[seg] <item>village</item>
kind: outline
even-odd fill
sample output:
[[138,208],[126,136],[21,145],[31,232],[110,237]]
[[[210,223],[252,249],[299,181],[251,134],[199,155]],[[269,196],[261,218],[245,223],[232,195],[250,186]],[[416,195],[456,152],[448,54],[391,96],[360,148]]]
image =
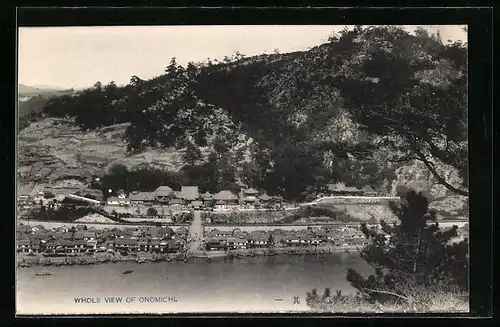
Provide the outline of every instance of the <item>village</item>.
[[[19,208],[27,210],[35,206],[43,206],[57,209],[62,206],[64,200],[71,199],[92,206],[98,206],[110,212],[113,211],[133,214],[135,216],[139,217],[148,215],[148,209],[152,208],[149,213],[154,212],[154,216],[166,216],[165,212],[176,209],[188,209],[221,212],[233,211],[266,210],[274,211],[296,209],[299,205],[295,203],[288,203],[280,196],[271,196],[264,192],[260,192],[253,188],[242,188],[237,195],[231,190],[222,190],[214,194],[208,192],[200,193],[198,186],[182,186],[180,190],[174,190],[168,186],[160,186],[156,189],[148,192],[138,191],[133,191],[128,194],[118,189],[117,196],[111,196],[105,200],[100,200],[95,196],[91,198],[74,194],[74,190],[63,188],[62,192],[55,188],[48,188],[33,195],[29,194],[18,194],[18,204]],[[377,197],[377,193],[368,185],[360,189],[348,186],[343,183],[328,184],[325,190],[316,194],[317,198],[332,196],[354,196]]]
[[[56,227],[50,227],[50,222],[26,220],[21,220],[17,227],[17,253],[33,256],[95,256],[101,253],[111,255],[114,261],[117,256],[128,258],[153,254],[172,255],[177,258],[202,257],[215,253],[227,256],[232,250],[250,254],[255,250],[265,250],[269,253],[281,252],[285,253],[311,251],[346,251],[358,249],[369,243],[361,231],[359,222],[341,223],[327,217],[321,223],[304,225],[276,225],[272,217],[282,217],[286,212],[317,205],[327,198],[347,202],[354,200],[376,200],[381,198],[368,186],[361,190],[340,183],[328,185],[323,192],[317,194],[317,199],[307,203],[288,203],[278,196],[270,196],[253,188],[242,188],[238,195],[226,189],[214,194],[198,192],[198,186],[182,186],[180,190],[174,190],[168,186],[160,186],[152,192],[141,192],[121,193],[101,201],[72,194],[54,196],[43,191],[31,198],[20,198],[20,205],[28,208],[41,207],[56,209],[66,206],[72,207],[77,204],[124,217],[119,223],[112,221],[106,225],[98,219],[88,224],[75,222],[63,223]],[[232,224],[226,220],[232,215],[246,218]],[[217,217],[227,217],[222,225],[217,223]],[[184,220],[171,220],[183,213]],[[138,219],[143,224],[133,225],[133,219]],[[379,228],[379,224],[369,224],[369,227]],[[258,221],[255,217],[259,215],[265,219]]]
[[[52,229],[46,228],[42,225],[36,225],[32,226],[21,224],[17,226],[17,252],[23,254],[54,256],[92,255],[100,252],[105,253],[118,254],[124,256],[145,253],[154,253],[184,255],[189,254],[189,244],[192,240],[187,227],[179,227],[174,230],[169,227],[150,227],[100,229],[83,225],[77,225],[70,228],[66,226]],[[256,230],[248,232],[237,228],[231,231],[213,229],[207,232],[199,249],[201,252],[210,251],[247,250],[258,248],[277,249],[296,247],[301,248],[320,247],[342,247],[342,249],[353,248],[366,245],[367,241],[359,230],[353,227],[337,226],[325,226],[321,227],[292,230],[275,229],[270,231]]]

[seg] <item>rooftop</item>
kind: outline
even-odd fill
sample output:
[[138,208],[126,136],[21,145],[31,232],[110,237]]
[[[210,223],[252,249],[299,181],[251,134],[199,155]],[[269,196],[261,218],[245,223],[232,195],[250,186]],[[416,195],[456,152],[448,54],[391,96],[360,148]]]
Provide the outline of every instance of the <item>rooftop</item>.
[[157,196],[168,196],[172,194],[173,190],[168,186],[160,186],[154,191],[154,195]]
[[238,200],[238,198],[235,194],[228,190],[223,190],[216,194],[214,197],[215,200],[223,200],[221,201],[228,200]]
[[154,198],[155,194],[152,192],[140,192],[136,193],[132,193],[130,196],[130,200],[133,201],[150,201],[154,200]]
[[186,200],[195,200],[199,198],[199,195],[198,186],[182,186],[181,189],[181,197]]

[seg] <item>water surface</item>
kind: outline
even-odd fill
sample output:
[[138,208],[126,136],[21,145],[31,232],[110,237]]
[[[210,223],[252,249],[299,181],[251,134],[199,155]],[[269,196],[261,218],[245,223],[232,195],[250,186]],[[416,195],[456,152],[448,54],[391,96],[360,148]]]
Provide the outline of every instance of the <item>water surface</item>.
[[[203,259],[196,259],[187,263],[179,262],[146,263],[141,265],[133,262],[120,262],[89,266],[38,267],[18,268],[16,306],[18,314],[70,314],[129,313],[223,312],[301,312],[309,310],[305,302],[306,293],[314,288],[321,292],[329,286],[333,293],[337,288],[349,293],[355,291],[345,279],[347,268],[353,268],[366,275],[372,270],[357,254],[337,253],[324,255],[306,256],[295,256],[279,255],[271,257],[256,257],[241,259],[216,258],[209,264]],[[139,297],[151,297],[176,298],[178,302],[148,303],[139,303]],[[101,303],[85,304],[75,304],[74,297],[93,297],[96,302],[98,297]],[[122,303],[105,303],[104,297],[122,297]],[[52,271],[51,276],[36,276],[36,272]],[[126,297],[135,297],[134,303],[126,303]],[[134,270],[131,274],[121,274],[128,269]],[[298,296],[299,303],[294,303],[294,296]]]

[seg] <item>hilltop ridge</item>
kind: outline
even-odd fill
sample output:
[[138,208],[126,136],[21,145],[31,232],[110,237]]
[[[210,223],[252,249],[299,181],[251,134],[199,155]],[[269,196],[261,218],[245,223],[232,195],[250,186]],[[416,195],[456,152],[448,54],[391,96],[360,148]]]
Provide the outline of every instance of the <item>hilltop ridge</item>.
[[[369,185],[381,194],[395,195],[397,186],[402,184],[429,190],[435,198],[448,196],[464,189],[467,178],[458,157],[452,157],[450,153],[462,154],[466,141],[461,120],[454,121],[428,99],[453,103],[466,114],[466,109],[457,97],[462,96],[461,81],[466,63],[461,55],[467,48],[461,44],[445,45],[423,32],[415,36],[394,28],[356,29],[331,38],[329,42],[305,51],[247,57],[237,55],[219,62],[191,63],[182,68],[173,58],[163,74],[148,81],[134,76],[126,87],[118,87],[113,83],[106,85],[98,83],[92,88],[47,100],[40,113],[21,133],[20,144],[32,149],[45,147],[43,151],[56,157],[97,156],[107,158],[98,168],[105,171],[118,162],[132,169],[143,167],[145,162],[157,168],[180,172],[184,180],[192,185],[202,184],[205,189],[237,188],[239,184],[249,185],[291,199],[303,199],[315,193],[318,188],[332,181],[341,181],[357,187]],[[400,109],[382,118],[374,115],[382,103],[396,108],[402,100],[412,101],[415,108],[432,108],[425,111]],[[417,127],[408,124],[415,119],[426,120],[432,130],[432,138],[412,143],[416,133],[422,133]],[[388,123],[390,117],[396,117],[409,126],[411,134],[398,136],[398,127]],[[56,131],[49,137],[48,132],[36,132],[36,125],[50,124]],[[167,158],[158,166],[153,161],[136,158]],[[98,133],[108,126],[119,126],[115,132]],[[68,160],[54,164],[54,171],[67,166]],[[61,142],[61,134],[69,140],[84,139],[89,141]],[[463,117],[453,108],[449,108],[452,117]],[[53,176],[49,174],[42,179],[44,183],[51,183]],[[80,167],[91,167],[83,160],[79,160]],[[445,141],[433,141],[444,137]]]

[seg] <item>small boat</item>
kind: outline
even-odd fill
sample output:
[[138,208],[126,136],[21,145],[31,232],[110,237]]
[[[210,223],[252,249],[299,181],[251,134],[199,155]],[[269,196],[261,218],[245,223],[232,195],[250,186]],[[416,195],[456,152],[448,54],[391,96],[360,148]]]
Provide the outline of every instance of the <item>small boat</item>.
[[133,272],[133,270],[126,270],[121,274],[129,274]]
[[35,274],[37,275],[35,276],[45,276],[52,275],[52,273],[48,272],[40,272]]
[[140,258],[140,259],[135,260],[138,261],[136,262],[140,264],[145,263],[145,259]]

